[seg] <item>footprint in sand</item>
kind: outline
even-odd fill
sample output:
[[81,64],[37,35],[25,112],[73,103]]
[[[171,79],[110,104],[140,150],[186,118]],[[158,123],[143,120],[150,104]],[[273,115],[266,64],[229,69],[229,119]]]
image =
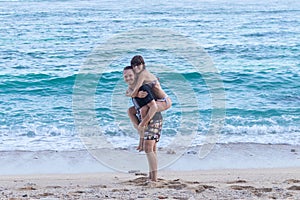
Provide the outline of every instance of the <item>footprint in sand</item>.
[[93,188],[107,188],[107,186],[105,185],[91,185],[88,187]]
[[177,183],[172,183],[170,184],[169,184],[166,186],[167,188],[180,190],[187,187],[187,185],[183,183],[181,183],[175,184]]
[[51,189],[49,188],[53,189],[51,188],[55,189],[63,188],[60,186],[47,186],[45,187]]
[[166,180],[160,181],[160,184],[156,186],[159,188],[164,188],[175,189],[179,190],[187,187],[187,184],[183,183],[184,182],[179,180],[181,179],[176,179],[172,180]]
[[134,174],[137,176],[148,176],[147,173],[137,172]]
[[292,185],[294,186],[292,186],[286,189],[289,190],[300,190],[300,186]]
[[201,185],[200,182],[196,181],[186,181],[185,184],[186,182],[189,186],[189,189],[194,190],[195,190],[196,193],[200,193],[206,190],[207,189],[212,189],[216,188],[215,186],[205,185]]
[[53,194],[55,193],[51,193],[45,192],[45,193],[38,195],[41,197],[47,197],[55,195]]
[[124,188],[126,189],[113,189],[110,191],[115,192],[120,192],[125,191],[126,192],[131,190]]
[[165,182],[164,184],[164,188],[178,189],[176,190],[178,190],[186,188],[190,190],[194,190],[196,193],[200,193],[206,190],[207,189],[212,189],[216,188],[214,186],[206,185],[202,185],[198,182],[197,181],[193,182],[189,181],[184,181],[179,179],[175,179],[175,180]]
[[25,186],[18,189],[21,190],[38,190],[33,186],[37,186],[36,185],[35,183],[27,183],[24,185]]
[[161,195],[156,197],[159,199],[168,199],[168,196],[164,196]]
[[72,193],[82,194],[86,192],[85,191],[79,190],[76,191]]
[[[197,193],[200,193],[206,190],[207,189],[212,189],[216,187],[207,185],[201,185],[199,182],[195,181],[193,182],[189,181],[185,181],[178,179],[170,180],[158,179],[158,182],[155,182],[154,187],[159,188],[164,188],[180,190],[185,189],[193,190]],[[149,180],[148,177],[138,177],[138,178],[124,182],[124,183],[132,185],[141,186],[146,186],[150,185],[148,183]]]
[[243,183],[247,183],[247,181],[245,180],[237,180],[235,181],[229,181],[225,183],[230,184]]
[[208,189],[213,189],[217,187],[206,185],[198,185],[198,186],[190,188],[191,189],[195,191],[196,193],[200,193],[203,192]]
[[270,192],[274,189],[270,188],[256,188],[252,186],[245,186],[237,185],[233,185],[229,187],[234,190],[246,190],[251,192],[257,196],[261,196],[263,192],[264,193]]
[[186,181],[186,183],[191,184],[200,184],[200,182],[196,181]]
[[233,185],[229,187],[234,190],[255,190],[256,188],[252,186],[245,186],[237,185]]
[[287,179],[289,180],[285,180],[283,183],[291,184],[292,183],[300,183],[300,180],[292,179]]
[[26,187],[19,188],[19,190],[38,190],[32,186],[24,186]]
[[146,186],[149,180],[148,177],[139,177],[137,178],[132,180],[126,181],[124,183],[132,185],[141,186]]

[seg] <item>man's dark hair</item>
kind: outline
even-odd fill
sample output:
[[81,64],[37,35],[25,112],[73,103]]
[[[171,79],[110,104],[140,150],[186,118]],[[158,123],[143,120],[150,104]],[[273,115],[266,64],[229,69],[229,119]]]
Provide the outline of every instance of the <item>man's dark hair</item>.
[[124,67],[123,71],[131,69],[133,70],[133,67],[131,66],[127,66],[125,67]]

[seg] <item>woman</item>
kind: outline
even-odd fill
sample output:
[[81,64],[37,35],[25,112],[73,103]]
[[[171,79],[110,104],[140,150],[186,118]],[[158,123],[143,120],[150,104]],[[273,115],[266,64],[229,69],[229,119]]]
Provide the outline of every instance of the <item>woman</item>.
[[[159,112],[164,111],[170,108],[172,104],[171,100],[168,96],[162,89],[157,78],[145,68],[145,63],[143,57],[139,55],[137,55],[133,57],[131,61],[131,65],[135,74],[135,78],[136,80],[134,85],[133,83],[131,90],[127,89],[126,96],[137,97],[138,93],[140,90],[141,86],[145,85],[149,85],[152,89],[152,90],[157,102],[157,107],[156,112]],[[150,112],[143,119],[139,124],[138,129],[142,130],[146,127],[150,120],[153,116],[154,113]]]

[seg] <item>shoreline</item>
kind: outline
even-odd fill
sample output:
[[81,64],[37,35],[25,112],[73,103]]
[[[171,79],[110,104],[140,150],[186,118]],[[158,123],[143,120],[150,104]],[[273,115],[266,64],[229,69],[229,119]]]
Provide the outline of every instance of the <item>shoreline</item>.
[[[0,151],[0,175],[45,174],[88,173],[111,172],[119,171],[120,172],[136,171],[147,172],[148,168],[145,153],[133,152],[123,149],[117,148],[113,150],[109,149],[98,149],[96,153],[100,152],[102,157],[106,159],[100,161],[86,150],[64,151]],[[159,170],[183,171],[206,170],[237,169],[262,168],[287,168],[300,167],[300,145],[292,145],[278,144],[274,145],[268,144],[240,143],[242,144],[216,144],[210,153],[205,158],[199,159],[198,154],[200,147],[192,147],[186,150],[183,155],[179,154],[180,150],[175,148],[158,148],[158,154]],[[132,157],[132,162],[127,160]]]

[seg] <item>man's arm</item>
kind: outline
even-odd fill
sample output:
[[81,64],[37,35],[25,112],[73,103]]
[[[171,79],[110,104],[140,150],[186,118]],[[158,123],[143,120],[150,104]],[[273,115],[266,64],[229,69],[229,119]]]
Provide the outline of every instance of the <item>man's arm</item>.
[[129,87],[128,87],[125,94],[126,96],[131,97],[131,94],[133,90]]

